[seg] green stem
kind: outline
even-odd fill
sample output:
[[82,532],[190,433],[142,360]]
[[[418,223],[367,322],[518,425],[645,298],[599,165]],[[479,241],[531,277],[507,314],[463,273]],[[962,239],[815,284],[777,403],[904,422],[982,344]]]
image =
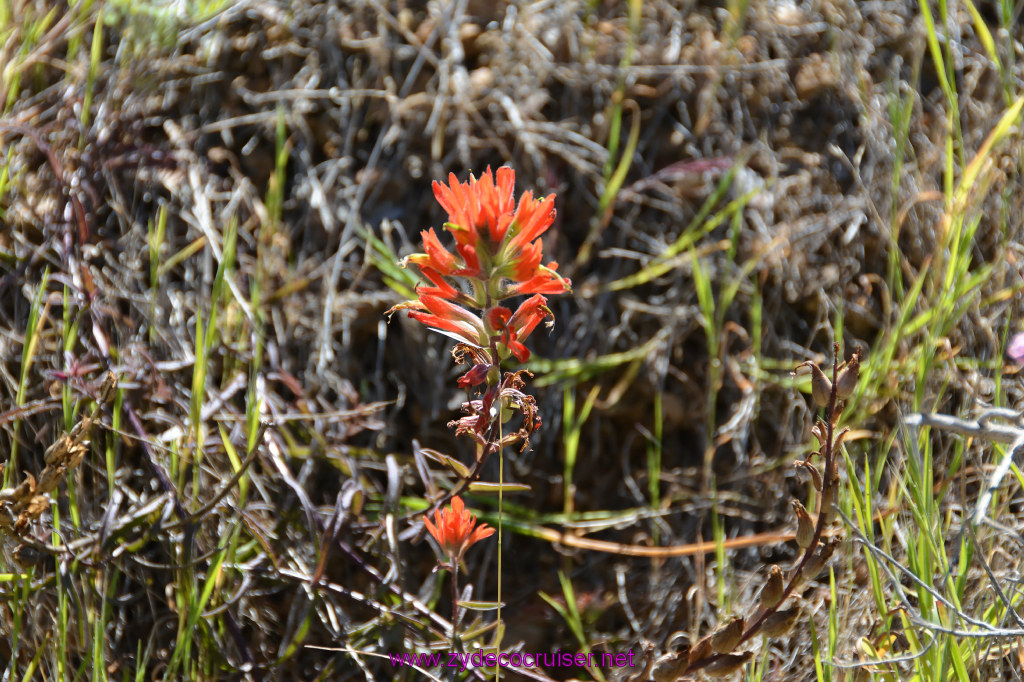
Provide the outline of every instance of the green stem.
[[[502,553],[503,487],[503,449],[498,451],[499,459],[499,489],[498,522],[498,546],[497,569],[497,611],[496,644],[497,654],[501,654],[501,639],[502,635],[501,618],[501,608],[502,598],[501,594],[502,582]],[[496,662],[495,677],[496,682],[500,682],[500,667]],[[501,429],[499,416],[499,443],[501,439]]]
[[451,570],[452,606],[452,618],[451,645],[452,651],[457,651],[456,640],[457,629],[458,611],[458,559],[453,557]]
[[[497,337],[492,336],[490,340],[490,351],[492,365],[498,369],[498,386],[489,388],[496,388],[498,392],[496,397],[497,417],[497,441],[492,441],[486,446],[478,445],[478,449],[486,447],[489,451],[492,445],[498,449],[499,462],[498,539],[497,575],[497,603],[495,639],[496,654],[500,656],[502,631],[501,624],[502,553],[503,533],[503,478],[504,462],[502,449],[500,445],[502,438],[502,415],[503,407],[501,403],[501,358],[497,348]],[[495,682],[500,682],[500,666],[496,661],[495,666]],[[488,309],[492,304],[491,295],[488,291],[486,303]]]

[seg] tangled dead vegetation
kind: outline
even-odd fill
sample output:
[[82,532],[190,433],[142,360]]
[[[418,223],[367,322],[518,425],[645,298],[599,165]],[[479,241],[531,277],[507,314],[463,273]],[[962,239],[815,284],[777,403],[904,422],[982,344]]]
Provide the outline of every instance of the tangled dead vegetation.
[[[506,467],[531,493],[510,498],[503,542],[504,641],[523,650],[642,651],[641,679],[756,668],[786,679],[809,677],[833,608],[841,622],[824,658],[896,678],[973,637],[979,616],[994,629],[957,659],[976,679],[1015,679],[1016,587],[1021,522],[1020,490],[968,419],[976,407],[1022,404],[1017,371],[1001,353],[1020,316],[1020,138],[1011,113],[1020,93],[1022,36],[1013,3],[965,3],[928,19],[917,2],[383,2],[287,3],[252,0],[204,10],[207,3],[14,1],[0,19],[0,416],[4,484],[0,494],[0,654],[13,676],[75,677],[371,679],[396,675],[385,655],[438,645],[452,629],[419,518],[437,491],[459,480],[426,474],[428,458],[457,472],[474,458],[444,427],[460,406],[446,341],[382,313],[411,295],[417,279],[395,265],[442,216],[431,200],[430,181],[509,164],[536,194],[558,193],[557,218],[544,243],[576,291],[551,305],[559,326],[534,336],[538,430],[524,452],[506,452]],[[803,459],[822,395],[847,401],[845,448],[817,428],[838,469]],[[790,377],[793,365],[822,366],[836,342],[865,349],[857,387]],[[842,499],[851,541],[840,545],[809,511],[828,490]],[[474,550],[462,574],[477,596],[495,594],[495,550]],[[976,526],[962,522],[987,487],[996,488]],[[944,579],[961,598],[927,612]],[[966,432],[937,427],[932,412],[956,415]],[[535,679],[581,677],[575,668],[530,672]],[[904,438],[903,416],[935,429]],[[464,629],[494,625],[483,612],[464,619]],[[929,527],[939,541],[925,550],[912,543]],[[755,628],[777,640],[746,649]],[[494,461],[472,469],[495,481]],[[931,490],[932,507],[905,491]],[[908,597],[909,574],[927,583]]]

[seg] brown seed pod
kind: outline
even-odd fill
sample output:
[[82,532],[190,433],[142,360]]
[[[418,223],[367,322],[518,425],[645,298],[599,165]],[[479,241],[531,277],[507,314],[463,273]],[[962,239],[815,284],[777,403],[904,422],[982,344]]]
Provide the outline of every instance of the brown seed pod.
[[845,366],[838,374],[836,382],[837,397],[844,399],[850,396],[856,388],[859,377],[859,368],[861,353],[859,346]]
[[75,444],[69,452],[69,455],[67,463],[68,468],[74,468],[78,466],[84,458],[88,451],[89,441]]
[[[655,661],[650,672],[650,678],[657,682],[675,682],[682,674],[686,668],[689,662],[689,649],[685,648],[676,652],[671,652],[663,655]],[[646,680],[648,676],[644,676],[642,679]]]
[[44,461],[46,465],[50,465],[55,464],[63,459],[73,442],[68,435],[63,435],[47,448],[44,453]]
[[743,617],[735,617],[731,621],[714,632],[711,636],[710,646],[717,653],[731,653],[739,643],[743,632],[745,621]]
[[802,460],[798,460],[793,463],[796,468],[805,470],[810,476],[815,489],[820,492],[822,489],[822,477],[819,469],[810,463],[810,462]]
[[712,654],[711,643],[711,637],[709,636],[702,639],[690,649],[688,659],[689,663],[693,663],[704,658],[706,658]]
[[113,372],[108,371],[104,378],[97,395],[97,400],[99,404],[104,405],[108,404],[113,401],[116,394],[117,382],[116,376]]
[[840,541],[838,537],[833,537],[825,544],[818,549],[805,565],[803,573],[806,579],[812,580],[818,576],[824,568]]
[[768,609],[776,607],[780,602],[782,598],[784,589],[783,574],[778,565],[772,565],[769,570],[769,576],[761,592],[760,600],[763,608]]
[[811,434],[815,437],[819,444],[819,450],[824,447],[824,445],[826,438],[824,435],[822,430],[818,424],[812,425]]
[[740,654],[727,654],[707,666],[704,670],[710,677],[724,677],[729,675],[738,670],[750,660],[754,652],[748,651]]
[[820,407],[825,407],[831,399],[832,389],[832,383],[817,364],[812,361],[806,361],[797,367],[809,367],[812,374],[812,396],[816,404]]
[[765,620],[762,627],[762,633],[768,637],[779,637],[788,633],[792,628],[796,622],[801,612],[800,606],[778,611],[768,616]]
[[792,506],[798,521],[796,536],[797,544],[803,549],[810,547],[814,539],[815,528],[814,523],[803,504],[796,500],[792,500]]

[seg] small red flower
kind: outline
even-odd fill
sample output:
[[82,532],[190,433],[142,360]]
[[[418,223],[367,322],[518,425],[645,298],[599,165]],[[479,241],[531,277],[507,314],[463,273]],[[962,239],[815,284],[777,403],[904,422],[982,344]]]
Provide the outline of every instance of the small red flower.
[[440,545],[452,562],[461,561],[463,555],[468,548],[477,542],[488,537],[494,533],[495,529],[483,523],[474,529],[477,519],[466,510],[460,497],[456,496],[451,500],[450,509],[443,510],[437,509],[434,514],[436,525],[425,516],[424,523],[427,529]]
[[521,304],[509,321],[508,326],[511,338],[505,344],[520,362],[526,362],[530,356],[530,352],[522,343],[532,332],[541,321],[548,317],[554,317],[551,311],[546,305],[546,298],[538,294],[528,299]]
[[473,366],[470,370],[457,379],[457,384],[461,387],[466,388],[480,384],[486,381],[487,377],[492,365],[488,364],[478,364]]

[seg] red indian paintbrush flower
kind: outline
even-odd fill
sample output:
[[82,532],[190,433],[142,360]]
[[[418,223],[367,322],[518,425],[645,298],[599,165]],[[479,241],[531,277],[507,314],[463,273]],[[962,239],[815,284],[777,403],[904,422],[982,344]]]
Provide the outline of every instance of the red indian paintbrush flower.
[[[422,232],[425,253],[411,255],[402,262],[415,264],[428,282],[417,287],[417,299],[394,306],[389,312],[406,309],[411,317],[450,337],[484,349],[496,342],[499,361],[513,355],[521,362],[528,360],[530,353],[523,342],[542,320],[554,317],[543,295],[570,291],[570,282],[556,273],[557,263],[542,264],[542,245],[539,238],[552,224],[555,216],[554,195],[536,200],[528,190],[516,205],[514,194],[515,173],[510,167],[500,167],[495,175],[489,167],[479,179],[472,177],[462,184],[452,174],[447,185],[435,182],[433,188],[435,196],[450,218],[444,227],[455,237],[457,255],[445,250],[433,228]],[[533,294],[514,312],[500,304],[505,298]],[[460,385],[473,385],[486,380],[486,370],[481,369],[460,379]]]
[[424,523],[428,531],[437,541],[453,563],[459,562],[468,548],[477,542],[492,535],[496,530],[484,523],[476,527],[476,520],[465,507],[460,497],[456,496],[451,500],[450,509],[440,510],[435,510],[435,517],[436,525],[425,516]]
[[[451,173],[448,186],[435,181],[433,187],[435,197],[449,215],[445,227],[455,238],[457,255],[445,250],[433,228],[422,232],[425,253],[411,255],[405,261],[416,265],[436,287],[422,288],[423,292],[482,308],[490,301],[499,301],[510,296],[529,294],[556,294],[570,291],[570,282],[558,274],[556,261],[542,266],[542,244],[537,240],[552,224],[555,218],[554,195],[534,200],[532,191],[525,192],[516,207],[514,196],[515,172],[509,167],[500,167],[495,175],[489,167],[479,179],[471,177],[467,183],[461,183]],[[472,294],[463,294],[446,279],[457,277],[475,280]]]

